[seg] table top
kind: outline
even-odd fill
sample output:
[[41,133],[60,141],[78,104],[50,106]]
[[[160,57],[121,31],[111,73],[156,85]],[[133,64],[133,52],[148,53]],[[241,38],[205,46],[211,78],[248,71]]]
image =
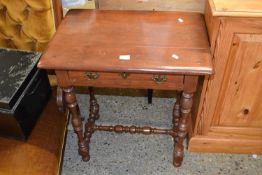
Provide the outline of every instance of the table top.
[[212,12],[214,16],[226,16],[253,17],[262,17],[262,0],[209,0],[209,1],[211,5]]
[[213,72],[208,39],[204,20],[202,15],[197,13],[175,12],[132,11],[71,10],[67,15],[60,25],[58,30],[44,52],[38,65],[39,68],[61,70],[81,70],[109,72],[132,72],[147,73],[156,72],[192,74],[211,74]]
[[34,74],[36,72],[32,69],[36,69],[36,65],[39,59],[41,53],[33,52],[22,51],[7,49],[0,49],[0,102],[0,108],[10,109],[14,104],[19,96],[24,90],[25,87],[31,78],[30,74]]

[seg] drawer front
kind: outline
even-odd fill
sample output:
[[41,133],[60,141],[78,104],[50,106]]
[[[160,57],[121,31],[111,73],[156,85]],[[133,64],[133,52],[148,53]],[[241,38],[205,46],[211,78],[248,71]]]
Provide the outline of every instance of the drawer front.
[[70,81],[74,84],[72,85],[81,86],[88,86],[101,87],[124,88],[135,88],[146,89],[151,88],[149,89],[170,90],[182,90],[183,88],[183,82],[184,76],[182,75],[168,75],[150,74],[128,73],[118,73],[90,72],[70,71],[69,74]]

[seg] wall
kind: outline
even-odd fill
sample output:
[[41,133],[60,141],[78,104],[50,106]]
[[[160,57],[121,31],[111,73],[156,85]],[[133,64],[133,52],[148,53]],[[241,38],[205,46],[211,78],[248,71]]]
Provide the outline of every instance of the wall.
[[63,0],[64,12],[68,11],[68,9],[75,8],[79,8],[92,9],[97,7],[97,8],[105,10],[147,10],[168,11],[194,11],[203,13],[204,12],[204,8],[205,0]]
[[121,10],[150,10],[169,11],[189,11],[204,12],[205,0],[97,0],[98,5],[100,9]]

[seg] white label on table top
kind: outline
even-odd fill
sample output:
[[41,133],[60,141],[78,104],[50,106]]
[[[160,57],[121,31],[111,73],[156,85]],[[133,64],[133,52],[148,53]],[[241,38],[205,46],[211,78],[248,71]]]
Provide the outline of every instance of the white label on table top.
[[178,18],[178,20],[181,24],[182,23],[184,22],[183,18]]
[[172,58],[176,59],[177,61],[179,58],[179,56],[175,54],[172,54]]
[[132,56],[128,55],[120,55],[119,58],[121,60],[130,60],[130,57]]

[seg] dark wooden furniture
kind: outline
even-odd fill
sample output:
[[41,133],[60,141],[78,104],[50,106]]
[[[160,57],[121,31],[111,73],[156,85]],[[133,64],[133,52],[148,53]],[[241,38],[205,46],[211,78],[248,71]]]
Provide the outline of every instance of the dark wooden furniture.
[[48,100],[50,95],[51,89],[48,79],[47,74],[45,70],[39,70],[36,66],[41,54],[37,52],[30,52],[0,48],[0,117],[0,136],[11,137],[24,140],[28,137],[36,123],[36,122]]
[[[91,137],[94,131],[114,131],[118,133],[127,132],[131,133],[154,134],[170,134],[174,139],[174,157],[173,165],[180,166],[182,162],[184,149],[183,142],[187,134],[190,115],[193,99],[193,95],[196,90],[199,76],[212,74],[213,70],[211,60],[207,35],[204,21],[202,15],[195,13],[171,12],[151,12],[117,11],[79,10],[70,11],[62,22],[56,34],[53,39],[49,44],[38,65],[39,68],[48,69],[55,69],[59,86],[62,87],[65,94],[65,100],[72,115],[72,123],[78,137],[79,145],[79,152],[85,162],[89,160],[89,145]],[[119,125],[115,126],[106,126],[96,125],[95,122],[99,117],[99,106],[95,98],[93,87],[143,88],[148,89],[179,90],[178,100],[174,106],[173,123],[173,128],[169,129],[155,128],[150,127],[126,126]],[[90,93],[90,111],[89,118],[85,126],[85,132],[82,128],[82,122],[74,91],[74,86],[88,86]]]

